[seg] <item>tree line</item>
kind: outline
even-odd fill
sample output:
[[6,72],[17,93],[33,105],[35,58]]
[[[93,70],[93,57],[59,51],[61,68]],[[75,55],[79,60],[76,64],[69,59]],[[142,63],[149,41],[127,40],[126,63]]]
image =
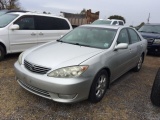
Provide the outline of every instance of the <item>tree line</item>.
[[0,10],[7,9],[7,10],[16,9],[21,9],[20,5],[19,0],[0,0]]

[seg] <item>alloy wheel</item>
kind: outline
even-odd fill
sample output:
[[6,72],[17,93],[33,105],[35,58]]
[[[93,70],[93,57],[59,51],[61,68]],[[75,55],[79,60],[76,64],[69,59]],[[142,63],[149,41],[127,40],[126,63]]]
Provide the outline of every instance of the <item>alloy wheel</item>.
[[107,77],[105,75],[101,75],[98,80],[97,83],[96,91],[96,95],[99,99],[104,93],[106,88]]

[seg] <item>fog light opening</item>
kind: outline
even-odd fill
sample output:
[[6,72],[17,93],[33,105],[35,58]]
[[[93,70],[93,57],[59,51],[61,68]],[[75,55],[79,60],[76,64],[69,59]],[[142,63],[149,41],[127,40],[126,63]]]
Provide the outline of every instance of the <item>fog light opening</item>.
[[66,99],[73,99],[78,95],[76,94],[67,95],[65,94],[58,94],[59,98]]

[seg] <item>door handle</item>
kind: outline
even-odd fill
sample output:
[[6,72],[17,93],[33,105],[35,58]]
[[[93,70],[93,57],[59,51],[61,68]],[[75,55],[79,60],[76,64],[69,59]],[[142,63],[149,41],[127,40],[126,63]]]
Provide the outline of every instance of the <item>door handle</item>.
[[41,33],[40,31],[39,35],[43,35],[42,31]]
[[132,53],[132,49],[129,49],[130,53]]
[[37,35],[35,33],[31,33],[32,37],[33,36]]

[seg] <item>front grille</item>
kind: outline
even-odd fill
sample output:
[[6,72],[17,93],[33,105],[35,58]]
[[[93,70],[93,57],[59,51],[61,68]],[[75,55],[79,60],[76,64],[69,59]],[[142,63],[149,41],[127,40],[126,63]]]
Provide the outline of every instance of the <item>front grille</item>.
[[28,84],[21,81],[22,80],[17,80],[20,85],[24,88],[31,92],[43,97],[50,99],[50,96],[48,92],[44,90],[34,87]]
[[24,64],[25,68],[29,70],[30,71],[35,72],[33,73],[45,74],[50,70],[52,69],[48,68],[36,65],[29,62],[25,60],[24,59]]

